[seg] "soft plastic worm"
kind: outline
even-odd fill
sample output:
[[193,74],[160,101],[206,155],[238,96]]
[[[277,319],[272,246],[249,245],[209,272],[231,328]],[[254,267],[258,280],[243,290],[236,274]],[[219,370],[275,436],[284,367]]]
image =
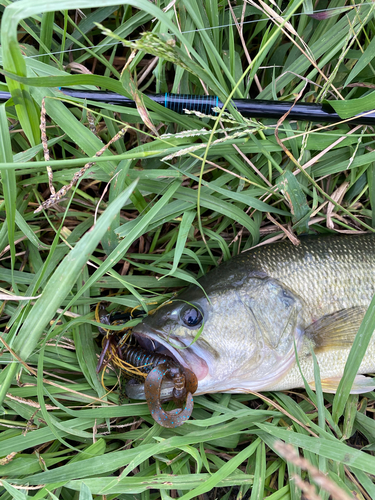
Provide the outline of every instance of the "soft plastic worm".
[[164,355],[156,353],[148,352],[141,348],[137,346],[126,346],[119,354],[121,359],[133,366],[139,368],[142,372],[147,373],[153,368],[157,365],[164,363],[174,363],[171,359]]
[[[168,363],[170,367],[175,365],[175,362],[167,356],[157,353],[149,352],[136,345],[123,344],[120,348],[115,336],[110,335],[104,338],[102,354],[100,356],[96,371],[99,373],[105,365],[105,358],[107,363],[110,361],[116,366],[129,375],[134,375],[138,378],[145,379],[148,373],[157,365],[163,363]],[[131,336],[126,342],[133,342]]]
[[[191,416],[194,404],[192,394],[197,388],[197,380],[194,374],[190,370],[176,366],[171,367],[169,363],[162,363],[153,368],[148,375],[144,385],[146,398],[149,409],[154,420],[162,426],[168,428],[175,428],[182,425]],[[175,382],[175,387],[173,391],[174,399],[177,404],[186,398],[183,409],[176,409],[169,411],[162,410],[160,394],[164,377],[171,378]]]

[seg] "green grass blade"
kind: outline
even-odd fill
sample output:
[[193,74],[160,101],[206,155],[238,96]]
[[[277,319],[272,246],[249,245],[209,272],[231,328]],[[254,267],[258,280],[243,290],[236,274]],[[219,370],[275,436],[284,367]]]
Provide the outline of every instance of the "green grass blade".
[[343,377],[340,381],[333,403],[333,407],[332,412],[333,420],[337,423],[344,411],[352,385],[368,346],[374,331],[375,331],[375,296],[374,296],[366,313],[356,336],[345,366]]
[[[42,16],[41,28],[40,39],[42,46],[40,46],[40,54],[43,54],[44,50],[44,47],[52,47],[53,34],[54,12],[44,12]],[[40,57],[40,62],[47,64],[49,63],[49,55],[45,54]]]
[[194,220],[196,215],[196,211],[188,211],[183,214],[181,221],[177,239],[176,243],[174,256],[173,265],[169,273],[168,272],[165,276],[173,275],[177,269],[181,256],[183,252],[188,235],[189,231]]
[[79,496],[79,500],[92,500],[93,498],[90,490],[88,486],[83,482],[81,484]]
[[[2,170],[1,168],[0,172],[6,211],[6,223],[8,231],[8,241],[10,245],[12,268],[13,269],[15,262],[15,248],[14,241],[15,229],[16,207],[17,188],[16,183],[16,176],[14,170]],[[0,105],[0,161],[6,163],[13,163],[13,156],[6,112],[5,104]],[[13,289],[17,290],[17,285],[13,282]]]
[[14,500],[27,500],[28,496],[28,495],[17,489],[7,482],[2,479],[2,482],[1,480],[2,485],[5,489],[11,496]]
[[264,489],[266,469],[266,457],[265,442],[261,441],[258,447],[256,452],[255,465],[254,478],[254,482],[250,498],[250,500],[262,500],[265,495]]

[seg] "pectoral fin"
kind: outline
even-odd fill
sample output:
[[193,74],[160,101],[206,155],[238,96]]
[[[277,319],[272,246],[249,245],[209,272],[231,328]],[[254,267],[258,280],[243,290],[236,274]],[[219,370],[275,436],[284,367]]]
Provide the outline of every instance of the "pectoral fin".
[[364,316],[366,309],[362,307],[356,307],[348,309],[344,309],[329,315],[324,316],[313,323],[304,331],[306,335],[314,344],[314,351],[317,353],[332,349],[352,347],[351,346]]
[[[362,375],[357,375],[354,380],[350,393],[353,394],[358,394],[370,392],[375,390],[375,379],[371,377],[367,377]],[[339,383],[341,379],[339,376],[334,378],[329,378],[321,380],[322,388],[323,392],[330,393],[336,393]],[[315,382],[308,383],[312,389],[315,390]]]

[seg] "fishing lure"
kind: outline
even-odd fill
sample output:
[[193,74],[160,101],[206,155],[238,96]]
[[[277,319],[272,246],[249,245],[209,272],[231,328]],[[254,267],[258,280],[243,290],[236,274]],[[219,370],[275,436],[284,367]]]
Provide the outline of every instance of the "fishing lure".
[[[117,335],[110,334],[107,329],[99,327],[99,331],[104,334],[103,349],[96,369],[98,374],[110,361],[126,374],[130,374],[144,381],[144,387],[146,399],[150,412],[155,421],[164,427],[173,428],[180,426],[191,416],[193,408],[193,399],[192,394],[196,391],[198,383],[195,374],[182,366],[169,356],[153,352],[148,352],[134,342],[130,329],[119,339]],[[165,380],[172,381],[173,387],[170,398],[174,401],[177,406],[184,406],[180,403],[185,403],[184,407],[165,412],[161,405],[162,395],[161,397],[162,385]],[[99,320],[102,324],[111,325],[111,316],[102,308]]]
[[[182,425],[191,416],[193,408],[193,399],[192,394],[196,391],[198,384],[196,376],[189,370],[178,365],[173,362],[172,366],[169,362],[159,364],[150,371],[146,379],[144,386],[147,403],[151,414],[155,421],[165,428],[174,428]],[[177,405],[186,399],[185,408],[168,411],[163,410],[161,403],[161,389],[164,378],[170,378],[174,381],[173,400]]]
[[[164,427],[173,428],[180,426],[191,416],[193,408],[193,399],[192,394],[196,391],[198,383],[195,375],[189,370],[183,367],[171,358],[171,357],[155,353],[150,353],[138,346],[127,346],[122,353],[123,358],[126,363],[139,369],[146,374],[144,385],[146,400],[151,414],[155,421]],[[169,411],[162,410],[161,401],[161,390],[164,379],[173,381],[172,399],[178,407],[186,400],[185,407]]]

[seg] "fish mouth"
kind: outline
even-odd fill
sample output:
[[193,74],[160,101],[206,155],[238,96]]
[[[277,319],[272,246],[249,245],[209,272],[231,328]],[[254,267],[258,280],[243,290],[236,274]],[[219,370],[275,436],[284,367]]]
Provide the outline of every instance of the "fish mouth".
[[209,369],[205,360],[189,349],[190,341],[188,345],[186,345],[180,339],[170,338],[168,342],[160,336],[163,334],[147,325],[146,327],[142,322],[133,329],[132,334],[135,338],[140,346],[148,352],[162,354],[169,356],[179,364],[193,372],[199,381],[203,380],[208,375]]

